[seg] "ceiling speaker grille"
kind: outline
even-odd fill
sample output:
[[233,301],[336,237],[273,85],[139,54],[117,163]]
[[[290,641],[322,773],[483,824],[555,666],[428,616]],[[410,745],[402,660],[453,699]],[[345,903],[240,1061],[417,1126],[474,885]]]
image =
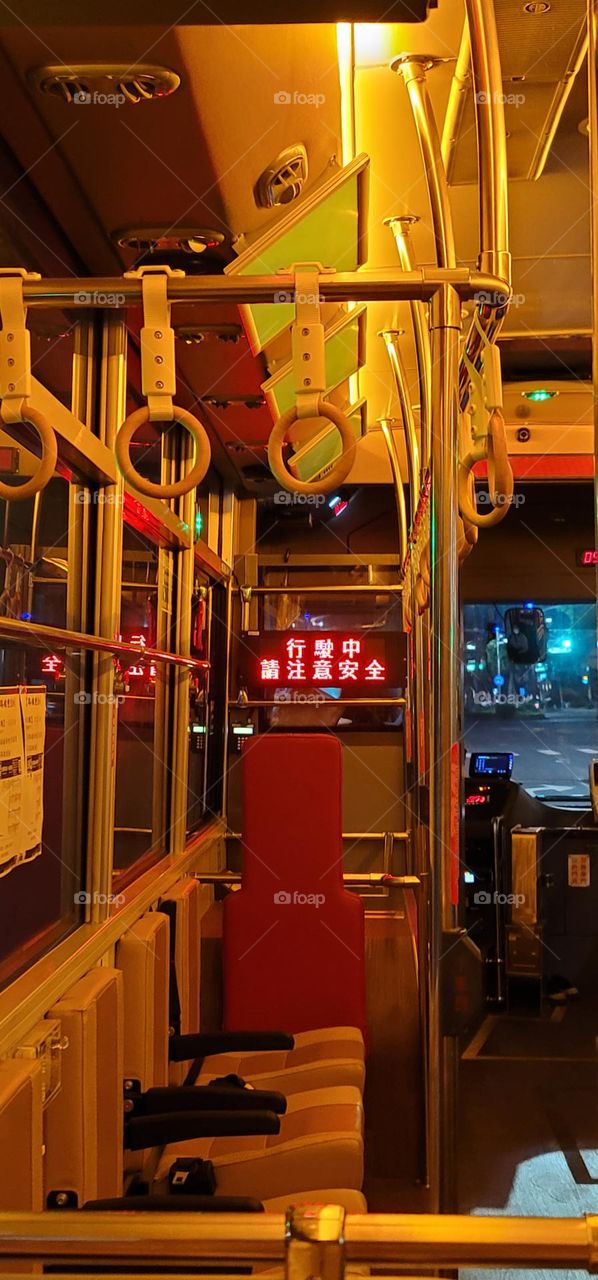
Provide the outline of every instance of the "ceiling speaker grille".
[[256,201],[261,207],[270,208],[289,204],[301,194],[308,175],[308,162],[306,148],[301,144],[296,144],[282,152],[262,174],[259,179],[256,190]]

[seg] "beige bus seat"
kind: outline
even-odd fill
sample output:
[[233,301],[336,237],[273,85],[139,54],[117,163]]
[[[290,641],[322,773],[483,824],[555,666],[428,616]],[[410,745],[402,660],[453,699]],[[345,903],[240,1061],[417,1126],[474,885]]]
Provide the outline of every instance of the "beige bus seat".
[[97,967],[79,980],[51,1009],[50,1016],[59,1020],[63,1045],[61,1056],[61,1087],[46,1107],[45,1122],[46,1150],[44,1168],[45,1202],[48,1207],[65,1202],[57,1197],[67,1196],[73,1208],[90,1198],[121,1194],[123,1178],[123,995],[122,976],[118,970]]
[[[251,1195],[261,1200],[271,1195],[310,1191],[322,1185],[359,1189],[363,1175],[363,1110],[361,1094],[353,1087],[347,1086],[294,1095],[289,1099],[287,1114],[281,1117],[280,1135],[195,1139],[166,1147],[153,1188],[159,1193],[172,1163],[179,1155],[213,1160],[217,1178],[217,1193]],[[162,912],[150,912],[121,939],[117,953],[117,964],[122,965],[125,990],[125,1076],[139,1081],[143,1089],[164,1083],[166,1069],[169,974],[169,920]],[[163,1050],[149,1042],[152,1036],[163,1039]],[[242,1188],[238,1193],[226,1189],[233,1184]],[[157,1063],[159,1075],[151,1077]]]
[[[257,1088],[281,1091],[287,1095],[339,1085],[353,1086],[363,1091],[365,1076],[365,1053],[363,1035],[357,1027],[331,1027],[296,1033],[294,1048],[264,1052],[222,1053],[207,1056],[190,1070],[186,1082],[204,1085],[217,1078],[230,1074],[238,1075]],[[199,1031],[199,1013],[201,966],[201,921],[211,903],[211,894],[191,877],[182,881],[175,892],[168,895],[176,911],[175,940],[175,961],[181,1012],[181,1029],[183,1033]],[[184,1074],[170,1077],[181,1082]],[[171,1072],[180,1064],[171,1064]]]
[[43,1208],[43,1090],[42,1068],[40,1060],[14,1059],[0,1062],[0,1165],[0,1212],[38,1211]]
[[158,1194],[166,1192],[169,1169],[178,1157],[210,1160],[214,1166],[218,1193],[224,1195],[248,1194],[264,1202],[272,1198],[307,1193],[313,1196],[318,1188],[335,1186],[358,1191],[363,1181],[362,1102],[358,1091],[349,1086],[314,1091],[289,1097],[287,1113],[282,1117],[280,1134],[239,1139],[203,1139],[179,1145],[171,1144],[166,1147],[157,1168],[153,1188]]

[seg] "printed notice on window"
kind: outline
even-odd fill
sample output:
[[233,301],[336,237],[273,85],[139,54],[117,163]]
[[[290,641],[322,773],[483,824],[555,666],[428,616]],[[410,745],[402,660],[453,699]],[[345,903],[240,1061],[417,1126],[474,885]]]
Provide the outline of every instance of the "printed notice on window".
[[24,749],[23,801],[21,818],[26,858],[32,858],[41,852],[43,816],[43,790],[46,711],[46,688],[29,688],[20,691],[20,699]]
[[41,851],[43,812],[43,785],[45,730],[45,688],[0,691],[0,877],[19,864],[36,857]]

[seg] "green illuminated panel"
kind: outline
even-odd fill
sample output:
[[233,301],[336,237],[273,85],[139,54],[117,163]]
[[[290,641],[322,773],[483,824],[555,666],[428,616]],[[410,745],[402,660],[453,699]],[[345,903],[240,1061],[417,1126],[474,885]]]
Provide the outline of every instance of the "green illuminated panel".
[[[348,314],[349,318],[339,327],[336,321],[332,328],[332,335],[325,339],[326,385],[327,392],[334,389],[358,370],[363,362],[364,339],[363,330],[365,308],[361,307]],[[295,403],[296,397],[293,368],[289,363],[281,373],[263,384],[273,415],[277,418]]]
[[[338,170],[319,187],[310,192],[303,198],[263,236],[225,268],[225,273],[245,276],[272,275],[296,262],[318,262],[339,272],[354,271],[364,261],[366,219],[364,177],[368,163],[367,157],[361,156],[350,165]],[[253,352],[257,353],[294,321],[294,305],[281,299],[279,303],[244,306],[240,309]]]

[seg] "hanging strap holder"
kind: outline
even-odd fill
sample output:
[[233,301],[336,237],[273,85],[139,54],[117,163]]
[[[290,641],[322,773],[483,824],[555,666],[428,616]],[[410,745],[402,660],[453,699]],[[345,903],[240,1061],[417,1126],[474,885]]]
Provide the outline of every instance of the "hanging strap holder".
[[464,351],[463,357],[469,377],[471,392],[471,436],[477,461],[487,456],[489,428],[489,417],[494,411],[503,407],[503,395],[500,352],[496,344],[489,340],[481,325],[476,311],[474,318],[474,325],[482,341],[481,367],[477,370]]
[[2,326],[0,333],[0,413],[5,423],[16,423],[22,421],[26,401],[30,398],[32,391],[31,358],[31,337],[26,325],[27,310],[23,298],[23,286],[25,281],[41,280],[40,273],[28,271],[24,268],[2,268],[0,272],[0,317]]
[[320,398],[326,390],[325,333],[321,315],[320,286],[320,275],[334,273],[334,268],[324,268],[320,262],[292,263],[289,270],[295,276],[295,318],[291,332],[293,369],[296,398],[297,420],[318,416]]
[[171,322],[171,304],[168,298],[168,280],[174,277],[184,277],[185,272],[165,265],[147,265],[125,273],[125,278],[140,279],[142,284],[143,326],[140,331],[141,351],[141,373],[142,393],[146,397],[150,421],[172,422],[175,417],[173,398],[176,391],[175,337]]

